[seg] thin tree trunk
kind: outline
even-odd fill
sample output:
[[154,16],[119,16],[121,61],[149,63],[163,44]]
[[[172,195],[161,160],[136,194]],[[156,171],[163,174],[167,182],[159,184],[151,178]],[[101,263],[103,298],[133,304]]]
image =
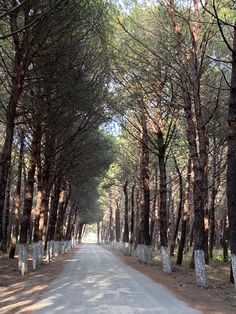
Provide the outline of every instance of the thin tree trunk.
[[136,195],[136,211],[135,228],[135,250],[137,247],[140,242],[140,210],[139,195],[139,191],[137,188]]
[[140,188],[140,240],[140,244],[148,245],[149,246],[151,242],[150,240],[149,227],[149,223],[150,201],[149,178],[149,158],[148,137],[148,133],[146,119],[144,114],[141,118],[142,122],[141,147],[140,162],[140,177],[141,181]]
[[185,190],[186,191],[185,196],[184,203],[183,207],[184,209],[182,217],[181,236],[179,246],[176,264],[178,265],[182,265],[183,255],[186,239],[187,228],[187,224],[189,221],[189,199],[190,195],[191,177],[191,161],[190,157],[188,161],[187,176]]
[[78,204],[78,202],[74,202],[71,207],[69,214],[67,225],[66,235],[65,237],[68,242],[71,238],[72,228],[77,216]]
[[229,230],[227,222],[227,216],[226,212],[224,212],[223,221],[222,238],[221,243],[222,241],[223,255],[223,259],[226,263],[228,260],[228,250],[229,234]]
[[157,217],[157,210],[156,206],[157,204],[158,186],[158,168],[156,164],[155,167],[155,181],[154,194],[152,208],[151,222],[150,231],[151,240],[152,246],[154,241],[156,234],[155,236],[154,230],[155,232],[155,228]]
[[130,238],[130,243],[133,244],[134,240],[134,199],[135,185],[132,186],[131,197],[131,215],[130,230],[131,235]]
[[54,187],[51,205],[50,212],[48,227],[47,240],[48,241],[54,241],[56,223],[58,208],[59,200],[60,196],[61,182],[61,178],[60,176],[56,178]]
[[168,239],[167,232],[168,228],[167,205],[167,180],[166,173],[165,154],[165,150],[163,146],[163,134],[161,133],[158,140],[159,142],[159,153],[158,157],[159,165],[160,183],[159,187],[160,191],[159,211],[160,221],[160,234],[161,254],[163,267],[163,271],[167,273],[171,273],[171,268],[170,255],[168,245]]
[[232,260],[232,267],[235,285],[236,283],[236,195],[235,191],[236,181],[236,22],[234,28],[233,44],[232,59],[232,69],[231,76],[230,95],[229,106],[228,121],[229,125],[228,130],[228,147],[227,166],[228,164],[227,173],[227,195],[228,207],[229,227],[229,231],[230,245]]
[[51,173],[52,159],[52,152],[54,145],[54,140],[51,140],[50,136],[48,133],[46,136],[45,148],[44,157],[44,166],[42,169],[42,200],[40,213],[39,222],[39,241],[44,241],[45,245],[44,249],[46,250],[47,242],[46,243],[47,227],[48,222],[49,204],[49,200],[51,189],[50,177]]
[[126,180],[125,185],[124,183],[123,189],[125,197],[125,207],[124,220],[124,224],[123,241],[124,243],[128,243],[129,241],[129,228],[128,215],[129,211],[128,206],[128,180]]
[[24,138],[25,140],[24,130],[22,130],[20,136],[20,146],[19,157],[17,173],[16,193],[15,198],[15,206],[13,216],[13,229],[12,234],[11,245],[9,254],[9,258],[14,258],[15,257],[16,245],[18,239],[19,231],[19,212],[20,208],[21,190],[22,173],[24,154]]
[[109,212],[109,240],[111,243],[114,239],[114,235],[113,224],[113,211],[111,201],[110,199]]
[[[177,216],[174,233],[173,236],[170,248],[170,255],[173,257],[176,244],[176,240],[178,235],[179,226],[181,218],[183,207],[184,196],[182,195],[184,194],[183,187],[183,180],[181,172],[178,166],[176,158],[174,158],[176,168],[177,174],[178,172],[179,184],[179,203]],[[185,231],[186,233],[186,230]]]
[[120,240],[121,231],[120,220],[120,215],[119,202],[117,198],[116,201],[116,205],[115,220],[115,230],[116,238],[116,242],[119,242]]
[[1,249],[3,253],[7,253],[8,237],[9,218],[10,214],[10,205],[11,187],[11,166],[8,173],[8,177],[6,191],[5,203],[4,210],[3,231],[3,236],[1,245]]
[[100,226],[100,222],[98,220],[97,225],[97,242],[99,245],[101,241],[100,236],[100,228],[101,230]]
[[212,178],[211,200],[211,202],[209,210],[209,227],[210,225],[209,232],[209,257],[212,258],[213,258],[213,253],[215,234],[215,201],[217,194],[217,182],[216,184],[217,176],[217,165],[218,159],[217,157],[218,151],[216,143],[216,138],[214,134],[213,141],[213,158],[212,165],[213,169]]
[[81,243],[83,235],[84,231],[83,233],[84,229],[84,223],[79,223],[78,226],[78,235],[79,245]]
[[62,244],[63,236],[63,230],[64,224],[63,226],[64,220],[64,218],[66,210],[65,201],[66,203],[66,182],[62,180],[60,195],[59,197],[58,210],[56,225],[55,232],[55,241],[57,249],[56,255],[63,253],[63,242]]
[[30,232],[31,218],[31,214],[33,202],[34,183],[35,181],[34,177],[36,168],[37,152],[39,144],[40,138],[39,134],[38,125],[34,128],[33,132],[31,150],[31,154],[30,158],[29,165],[28,175],[25,187],[24,198],[24,203],[23,214],[20,231],[20,250],[19,266],[22,272],[27,271],[27,247],[28,233]]

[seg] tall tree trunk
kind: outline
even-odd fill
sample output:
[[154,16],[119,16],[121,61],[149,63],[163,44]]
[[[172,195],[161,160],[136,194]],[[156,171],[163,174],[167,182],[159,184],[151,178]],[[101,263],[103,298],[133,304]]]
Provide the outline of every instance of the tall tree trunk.
[[115,228],[116,242],[119,242],[120,240],[121,233],[120,218],[119,200],[118,199],[114,200],[116,201],[116,205],[115,220]]
[[48,241],[54,241],[56,223],[57,217],[58,207],[61,189],[61,176],[57,176],[56,180],[55,181],[52,199],[51,204],[49,219],[48,227],[47,240]]
[[179,184],[179,201],[177,217],[175,225],[175,228],[171,244],[170,251],[170,255],[173,257],[176,244],[176,240],[178,235],[179,226],[181,218],[183,206],[184,197],[183,194],[184,194],[183,187],[183,180],[182,175],[177,162],[176,158],[174,158],[176,168],[177,174],[178,172]]
[[129,227],[128,216],[129,212],[128,203],[128,180],[126,180],[125,185],[124,183],[123,189],[125,197],[125,205],[124,222],[124,227],[123,238],[123,242],[129,243]]
[[223,220],[222,237],[221,242],[223,250],[223,259],[226,263],[228,260],[228,248],[229,234],[229,230],[227,222],[227,215],[225,211],[224,213]]
[[157,210],[156,206],[157,204],[158,186],[158,167],[159,166],[155,165],[155,176],[154,180],[155,180],[154,194],[152,208],[151,220],[150,233],[152,246],[154,244],[154,240],[156,235],[155,234],[155,230],[157,219]]
[[54,187],[51,199],[49,215],[48,227],[46,239],[44,247],[44,250],[47,250],[47,260],[49,263],[52,257],[53,257],[55,252],[54,249],[55,225],[56,227],[57,213],[59,200],[60,194],[61,180],[61,176],[57,174],[54,185]]
[[79,222],[78,227],[78,237],[79,243],[81,243],[83,235],[84,231],[83,233],[84,229],[84,223]]
[[34,183],[35,181],[34,177],[36,168],[37,154],[38,149],[40,140],[39,129],[38,130],[39,124],[33,130],[31,150],[31,154],[30,158],[29,165],[28,175],[25,187],[24,196],[24,201],[23,214],[20,231],[20,251],[19,266],[22,272],[27,271],[27,246],[28,234],[30,230],[31,218],[31,214],[33,202]]
[[42,196],[40,213],[39,222],[39,241],[44,241],[45,243],[45,251],[46,249],[46,243],[47,225],[48,221],[49,205],[49,199],[51,190],[51,186],[50,177],[51,173],[52,157],[52,153],[54,145],[54,140],[52,140],[49,134],[46,134],[45,148],[44,155],[44,165],[42,169]]
[[[33,269],[34,269],[43,262],[43,245],[39,238],[39,222],[42,203],[42,177],[41,156],[41,140],[42,136],[41,121],[40,116],[37,117],[38,121],[38,126],[37,130],[38,134],[37,145],[37,149],[35,153],[36,162],[37,170],[37,189],[36,206],[34,212],[34,220],[33,239]],[[38,111],[40,111],[39,108]]]
[[140,203],[139,198],[140,192],[139,194],[139,189],[137,189],[136,194],[136,211],[135,228],[135,250],[140,242]]
[[100,236],[101,234],[100,221],[98,221],[97,224],[97,243],[100,244],[101,240]]
[[191,160],[189,157],[188,162],[187,175],[185,189],[186,193],[185,194],[183,208],[182,222],[181,231],[181,235],[178,252],[176,264],[178,265],[182,265],[183,255],[184,248],[185,246],[187,231],[187,225],[189,221],[189,200],[190,196],[191,180],[191,173],[192,169]]
[[6,191],[5,203],[4,210],[3,231],[3,236],[1,245],[1,249],[3,253],[7,253],[8,237],[9,218],[10,214],[10,205],[11,187],[11,166],[8,173],[8,177]]
[[36,155],[37,175],[37,192],[36,205],[34,215],[34,227],[33,242],[37,243],[40,239],[39,238],[39,225],[40,215],[42,203],[42,176],[41,157],[41,137],[42,135],[41,124],[38,129],[38,145],[37,150],[35,155]]
[[65,201],[66,203],[66,183],[63,179],[61,186],[61,188],[58,206],[58,212],[56,224],[55,238],[57,249],[57,254],[59,254],[63,253],[62,250],[63,250],[62,245],[63,236],[64,218],[66,210]]
[[65,237],[68,242],[71,238],[71,233],[74,222],[74,218],[75,220],[77,216],[76,214],[78,209],[78,203],[74,202],[71,206],[68,218],[67,224],[66,235]]
[[214,134],[213,139],[213,152],[212,169],[213,167],[212,174],[212,182],[211,197],[211,201],[209,211],[209,227],[210,225],[209,232],[209,257],[213,259],[213,252],[215,236],[215,202],[217,194],[217,177],[219,177],[219,172],[217,175],[217,168],[218,168],[217,164],[219,161],[217,157],[218,153],[218,151],[216,143],[216,137]]
[[168,245],[168,237],[167,233],[168,227],[167,204],[167,178],[166,173],[165,154],[165,150],[164,143],[163,134],[164,133],[160,132],[157,134],[158,138],[158,142],[159,152],[158,156],[159,168],[160,181],[159,182],[159,191],[160,195],[159,206],[160,228],[160,234],[161,254],[163,267],[163,271],[167,273],[171,273],[171,266],[169,250]]
[[228,147],[227,166],[228,164],[227,173],[227,193],[228,207],[229,227],[229,231],[230,245],[232,260],[232,267],[235,284],[236,282],[236,195],[235,191],[236,183],[236,24],[235,22],[234,31],[233,43],[232,58],[232,70],[231,75],[230,96],[228,117],[228,121],[229,125],[228,130]]
[[144,113],[141,118],[142,124],[141,143],[140,166],[140,178],[141,182],[140,187],[140,240],[140,244],[148,245],[148,247],[151,243],[149,231],[149,223],[150,201],[149,178],[149,155],[148,138],[148,134],[146,118]]
[[11,242],[10,250],[9,254],[9,258],[13,258],[15,257],[16,245],[18,239],[19,231],[19,213],[20,207],[21,191],[22,171],[24,156],[24,138],[25,140],[24,130],[22,130],[20,136],[20,144],[19,157],[17,173],[17,177],[16,190],[14,210],[13,217],[13,226]]
[[134,199],[135,185],[132,186],[131,197],[131,214],[130,229],[131,236],[130,237],[130,243],[133,244],[134,240]]
[[109,240],[111,243],[114,239],[114,235],[113,224],[113,211],[111,201],[110,199],[109,212]]
[[[11,162],[11,155],[13,139],[16,111],[18,100],[21,94],[22,86],[19,90],[17,82],[20,78],[20,74],[15,78],[17,81],[13,81],[13,83],[10,100],[8,106],[7,110],[6,125],[5,136],[3,148],[0,157],[0,243],[2,240],[3,233],[2,226],[4,205],[6,185],[7,185],[7,180]],[[19,68],[18,63],[14,66]]]

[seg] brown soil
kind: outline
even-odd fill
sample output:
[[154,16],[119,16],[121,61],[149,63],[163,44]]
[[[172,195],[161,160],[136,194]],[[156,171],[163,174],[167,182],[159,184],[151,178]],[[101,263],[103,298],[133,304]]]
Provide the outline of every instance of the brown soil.
[[231,314],[236,313],[236,295],[234,285],[228,282],[229,274],[229,266],[223,266],[218,263],[212,266],[207,266],[207,272],[209,280],[210,288],[206,289],[198,287],[195,283],[194,270],[186,266],[174,266],[173,273],[170,275],[163,273],[160,262],[155,265],[149,266],[139,263],[135,257],[125,256],[121,253],[110,249],[111,248],[105,247],[113,252],[112,253],[119,257],[122,261],[136,270],[143,273],[154,281],[164,286],[175,294],[180,299],[184,301],[194,308],[208,314]]
[[17,268],[18,262],[18,258],[13,259],[9,259],[7,255],[0,256],[0,313],[3,314],[30,313],[34,309],[30,306],[38,301],[49,285],[61,272],[67,263],[73,259],[75,253],[78,249],[78,245],[64,255],[56,257],[51,263],[45,264],[39,269],[35,271],[32,270],[32,259],[29,260],[29,272],[24,276],[21,275]]

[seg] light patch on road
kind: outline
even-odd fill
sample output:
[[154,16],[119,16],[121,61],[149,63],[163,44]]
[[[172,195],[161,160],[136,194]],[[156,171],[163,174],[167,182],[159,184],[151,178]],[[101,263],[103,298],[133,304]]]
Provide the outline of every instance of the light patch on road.
[[37,310],[33,313],[54,314],[52,313],[61,314],[73,313],[90,314],[139,314],[143,313],[148,314],[199,314],[200,312],[193,309],[183,302],[179,300],[169,291],[162,286],[154,282],[142,274],[131,268],[122,262],[110,252],[99,246],[94,244],[84,244],[80,249],[76,255],[73,262],[69,263],[58,278],[51,284],[42,301],[37,304]]

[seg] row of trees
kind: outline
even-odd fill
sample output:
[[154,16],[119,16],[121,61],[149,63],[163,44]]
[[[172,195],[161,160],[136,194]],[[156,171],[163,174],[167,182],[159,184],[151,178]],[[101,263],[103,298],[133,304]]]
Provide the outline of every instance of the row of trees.
[[[125,131],[122,137],[129,149],[125,149],[126,157],[118,161],[120,176],[116,177],[116,185],[109,187],[110,203],[104,205],[107,210],[103,225],[103,238],[120,241],[120,227],[123,227],[123,242],[135,243],[143,253],[143,259],[147,261],[150,256],[150,243],[155,248],[160,246],[164,272],[171,272],[170,254],[173,255],[178,241],[177,265],[182,263],[184,249],[190,245],[195,248],[192,262],[195,266],[197,284],[204,287],[208,286],[205,265],[213,255],[213,247],[221,242],[223,246],[225,259],[228,258],[228,231],[230,235],[232,266],[235,275],[235,155],[235,44],[235,13],[232,1],[209,1],[191,0],[182,2],[170,0],[154,1],[148,5],[143,1],[120,10],[115,7],[114,20],[116,35],[111,45],[113,49],[113,86],[111,100],[114,111],[122,116],[122,124]],[[124,217],[121,222],[119,203],[124,200]],[[227,135],[227,121],[229,117],[229,130]],[[226,175],[226,164],[229,170]],[[226,114],[229,106],[229,116]]]
[[0,1],[0,12],[1,70],[0,74],[1,84],[0,94],[1,100],[1,130],[0,181],[0,236],[1,250],[5,253],[9,250],[9,258],[15,258],[16,244],[19,243],[19,266],[23,274],[27,269],[28,244],[32,242],[33,268],[42,264],[44,252],[47,248],[47,258],[64,251],[73,237],[81,237],[84,223],[99,220],[99,212],[97,187],[102,174],[112,160],[113,150],[112,139],[99,127],[108,119],[104,102],[107,91],[107,84],[109,65],[107,54],[107,46],[104,39],[108,37],[106,18],[107,5],[99,0],[91,2],[83,1],[49,0],[32,1],[28,0],[20,1]]

